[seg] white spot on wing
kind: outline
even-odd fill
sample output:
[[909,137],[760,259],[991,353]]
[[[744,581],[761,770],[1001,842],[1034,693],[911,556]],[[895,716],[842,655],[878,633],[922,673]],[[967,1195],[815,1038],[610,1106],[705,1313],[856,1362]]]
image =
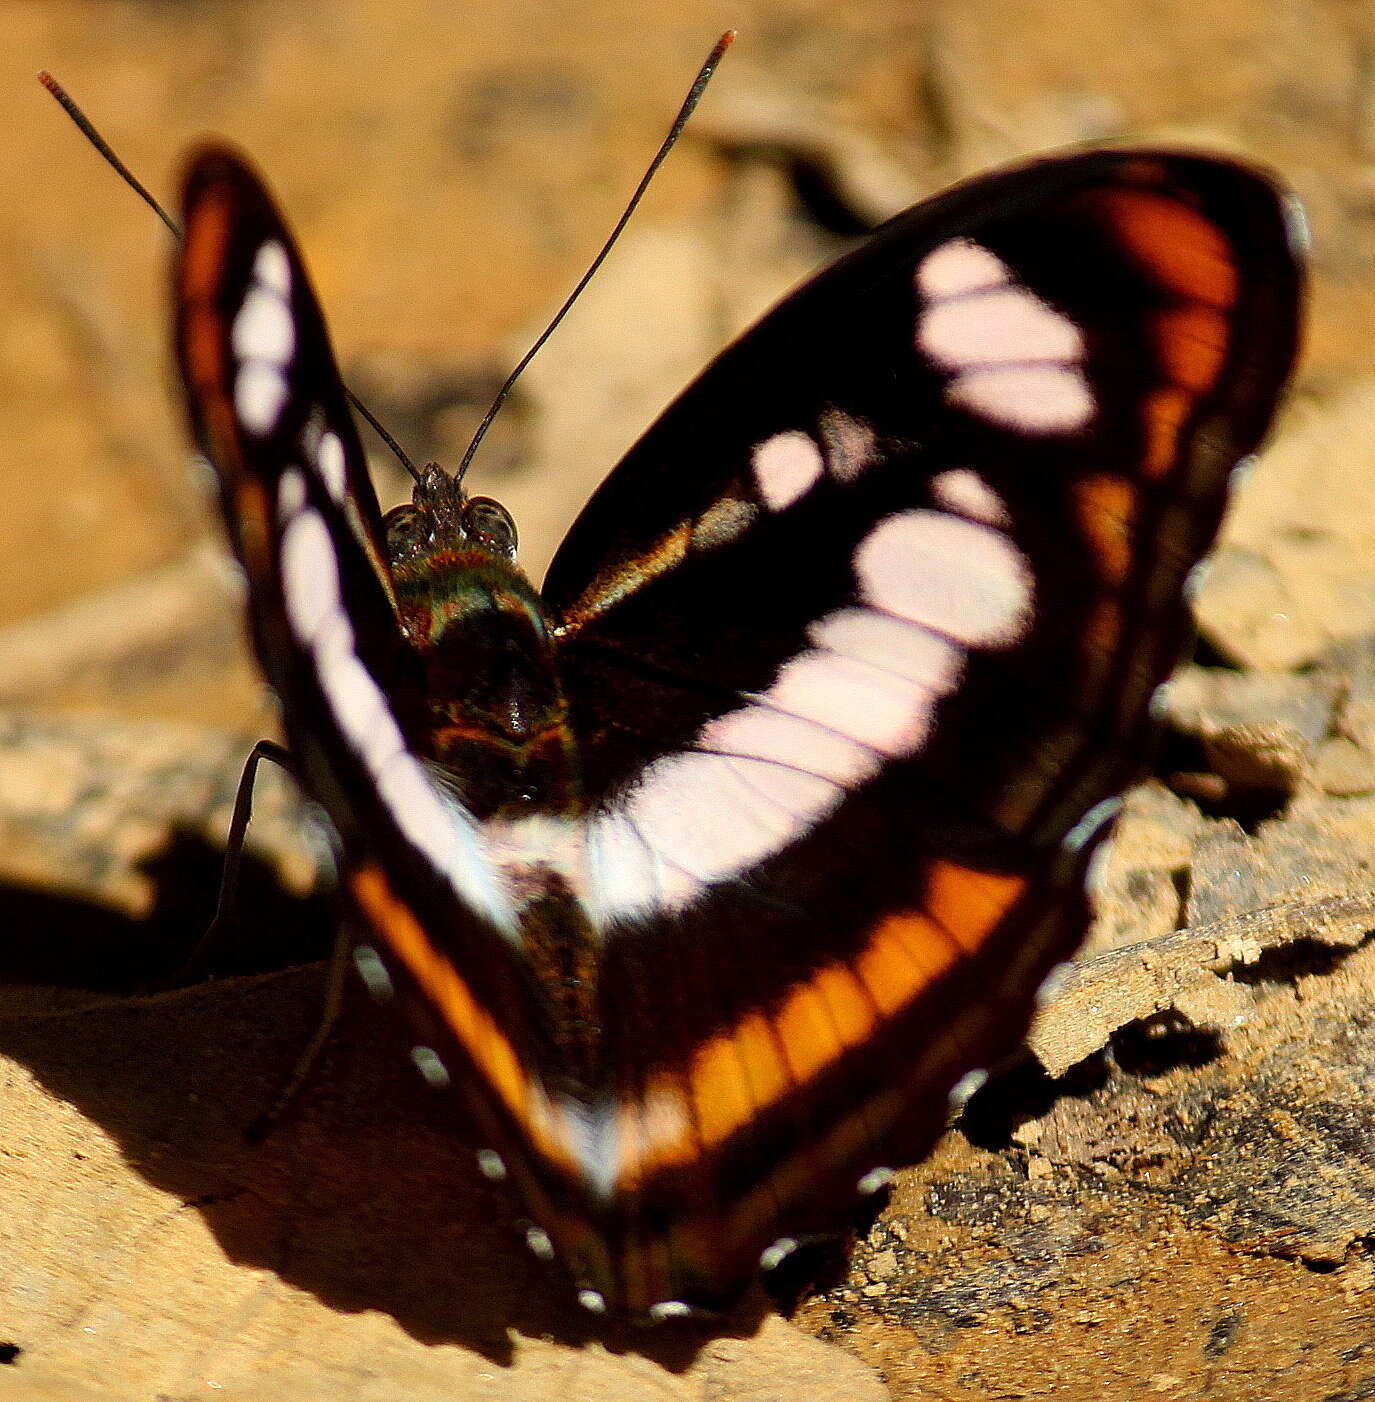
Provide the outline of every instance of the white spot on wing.
[[1083,357],[1083,339],[1077,327],[1023,287],[1007,286],[954,302],[936,303],[921,317],[918,344],[941,366],[962,371],[972,367],[1016,361],[1077,361]]
[[792,430],[774,435],[754,448],[752,462],[757,488],[765,504],[774,511],[780,511],[791,505],[806,493],[823,474],[824,464],[820,450],[808,433]]
[[1005,427],[1030,432],[1070,432],[1083,426],[1092,414],[1093,400],[1086,379],[1076,367],[1044,366],[1005,366],[984,368],[959,376],[947,391],[947,399]]
[[879,759],[850,736],[765,705],[752,705],[723,715],[705,725],[697,743],[700,749],[743,758],[766,761],[829,781],[836,788],[850,787],[868,777],[878,767]]
[[949,470],[936,476],[931,483],[933,496],[940,505],[957,514],[985,524],[1003,527],[1010,525],[1010,514],[1002,498],[972,469],[963,468]]
[[295,350],[295,331],[289,300],[291,267],[283,246],[271,241],[260,248],[253,264],[252,280],[235,315],[230,332],[231,350],[236,363],[234,386],[235,409],[244,428],[259,437],[273,431],[289,393],[284,371]]
[[311,647],[328,620],[340,616],[339,579],[333,546],[324,522],[316,512],[301,510],[288,521],[281,538],[280,557],[283,590],[288,620],[298,641]]
[[231,349],[239,360],[260,359],[279,366],[285,364],[293,352],[295,339],[294,329],[288,304],[274,293],[256,284],[250,290],[234,319],[231,331]]
[[300,471],[295,468],[287,468],[281,474],[278,484],[278,520],[284,527],[305,507],[307,498],[305,480]]
[[546,1232],[539,1228],[531,1226],[525,1231],[525,1239],[527,1247],[536,1258],[545,1262],[553,1261],[555,1253],[552,1242]]
[[1010,281],[1010,273],[1006,265],[995,254],[967,238],[958,238],[940,246],[924,258],[917,268],[917,288],[926,299],[936,301],[984,289],[995,289]]
[[975,647],[1002,647],[1019,637],[1029,615],[1032,590],[1029,564],[1005,535],[981,525],[935,511],[917,510],[894,515],[882,520],[856,548],[854,564],[862,591],[869,601],[885,611],[913,621]]
[[915,287],[925,304],[917,320],[916,347],[952,377],[945,393],[948,401],[1007,428],[1028,433],[1069,433],[1082,427],[1093,414],[1093,397],[1083,372],[1084,342],[1079,326],[1014,279],[1010,269],[996,255],[967,239],[957,239],[936,249],[918,264]]
[[826,448],[826,465],[831,476],[840,481],[852,481],[859,477],[863,471],[878,461],[875,434],[868,424],[834,408],[827,408],[820,417],[820,433]]
[[675,1318],[685,1318],[690,1317],[696,1312],[690,1304],[677,1300],[666,1300],[651,1305],[647,1312],[648,1316],[657,1323]]
[[889,671],[929,690],[942,694],[954,688],[963,665],[963,652],[952,640],[892,615],[865,608],[845,608],[826,615],[809,626],[807,633],[812,644]]
[[337,501],[343,501],[347,487],[345,455],[341,441],[336,434],[331,431],[322,435],[316,455],[316,464],[320,477],[331,497]]
[[918,748],[927,735],[935,696],[901,677],[841,653],[807,650],[785,666],[767,693],[769,705],[846,734],[866,746],[891,756],[909,753]]
[[260,248],[254,260],[253,279],[285,300],[290,291],[290,263],[284,247],[276,241],[269,241]]
[[249,361],[240,365],[235,376],[234,402],[237,414],[244,427],[255,435],[262,436],[270,432],[277,421],[288,394],[286,380],[273,364],[265,362]]

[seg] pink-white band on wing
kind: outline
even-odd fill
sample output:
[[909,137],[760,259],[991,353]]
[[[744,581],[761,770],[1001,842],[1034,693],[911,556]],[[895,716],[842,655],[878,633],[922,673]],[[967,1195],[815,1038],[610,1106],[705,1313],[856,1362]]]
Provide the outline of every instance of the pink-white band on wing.
[[1085,349],[1081,328],[1015,279],[1010,269],[995,254],[964,237],[937,247],[918,264],[914,281],[923,304],[918,316],[915,346],[939,368],[953,375],[945,395],[948,401],[1003,427],[1030,434],[1069,433],[1084,427],[1094,412],[1093,396],[1083,368]]

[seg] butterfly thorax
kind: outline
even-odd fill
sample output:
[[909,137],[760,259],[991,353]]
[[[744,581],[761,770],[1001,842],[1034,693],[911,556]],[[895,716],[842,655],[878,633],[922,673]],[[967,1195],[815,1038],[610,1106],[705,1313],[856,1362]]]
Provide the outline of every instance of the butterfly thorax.
[[431,466],[416,487],[413,505],[397,508],[387,516],[387,539],[400,624],[423,667],[426,710],[417,742],[427,758],[440,765],[473,812],[482,818],[539,810],[564,812],[575,802],[575,752],[549,631],[539,595],[515,562],[515,530],[505,510],[489,499],[465,496],[455,480]]

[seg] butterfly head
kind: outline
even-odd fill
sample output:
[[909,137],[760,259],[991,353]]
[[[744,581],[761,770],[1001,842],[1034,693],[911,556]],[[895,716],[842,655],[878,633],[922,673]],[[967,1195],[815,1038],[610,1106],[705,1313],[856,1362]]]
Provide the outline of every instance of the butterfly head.
[[384,522],[389,560],[394,572],[402,572],[437,553],[479,553],[507,563],[514,563],[518,539],[514,522],[504,507],[491,498],[466,495],[459,478],[448,474],[437,463],[430,463],[422,470],[414,488],[411,503],[400,505],[387,513]]

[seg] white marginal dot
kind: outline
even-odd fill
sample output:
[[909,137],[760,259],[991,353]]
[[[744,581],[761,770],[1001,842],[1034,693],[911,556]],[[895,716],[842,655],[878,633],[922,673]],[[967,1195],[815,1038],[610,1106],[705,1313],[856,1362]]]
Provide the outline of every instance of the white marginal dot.
[[577,1292],[577,1301],[585,1309],[594,1314],[605,1314],[607,1307],[605,1297],[601,1292],[585,1287]]
[[759,1264],[762,1271],[771,1271],[777,1268],[787,1257],[797,1250],[799,1244],[796,1238],[790,1237],[781,1237],[760,1253]]
[[386,968],[376,950],[371,945],[357,945],[352,953],[355,967],[369,994],[378,1001],[389,1001],[394,995],[394,987]]
[[988,1080],[988,1071],[983,1069],[976,1069],[968,1072],[957,1081],[950,1091],[949,1102],[954,1108],[962,1108]]
[[547,1262],[554,1260],[555,1252],[551,1239],[543,1229],[532,1226],[525,1231],[525,1239],[527,1247],[539,1260]]
[[972,647],[984,648],[1009,646],[1023,633],[1031,612],[1032,582],[1029,564],[1008,538],[996,530],[936,511],[918,510],[893,515],[880,522],[855,550],[854,565],[865,598],[879,608],[945,634]]
[[253,267],[253,278],[282,298],[286,298],[291,290],[290,263],[284,247],[279,242],[269,241],[258,250]]
[[1111,796],[1096,804],[1068,831],[1062,841],[1062,848],[1072,854],[1078,854],[1090,843],[1097,839],[1101,832],[1115,820],[1124,805],[1121,796]]
[[879,1191],[893,1182],[895,1175],[894,1170],[885,1166],[878,1166],[863,1175],[858,1181],[856,1187],[859,1194],[867,1196]]
[[932,493],[938,504],[959,515],[984,524],[1007,528],[1011,519],[1005,501],[972,469],[963,468],[946,471],[936,476],[931,483]]
[[766,505],[774,511],[781,511],[796,502],[819,480],[825,470],[821,451],[809,434],[794,429],[774,435],[754,448],[752,458],[753,470],[758,490]]
[[651,1305],[647,1312],[650,1318],[656,1321],[664,1321],[676,1318],[684,1318],[692,1316],[695,1312],[692,1306],[686,1302],[675,1300],[666,1300]]
[[426,1046],[418,1045],[410,1049],[411,1059],[431,1089],[443,1090],[450,1085],[450,1077],[446,1067],[433,1049]]
[[262,436],[270,432],[277,421],[288,394],[286,380],[274,364],[253,360],[242,363],[236,373],[234,398],[237,415],[247,429],[256,435]]
[[476,1157],[478,1169],[482,1175],[490,1181],[497,1182],[504,1181],[507,1177],[507,1169],[504,1161],[500,1154],[493,1150],[484,1148],[477,1151]]
[[1172,701],[1171,680],[1159,684],[1152,692],[1148,704],[1148,713],[1151,720],[1157,723],[1165,721],[1169,717]]

